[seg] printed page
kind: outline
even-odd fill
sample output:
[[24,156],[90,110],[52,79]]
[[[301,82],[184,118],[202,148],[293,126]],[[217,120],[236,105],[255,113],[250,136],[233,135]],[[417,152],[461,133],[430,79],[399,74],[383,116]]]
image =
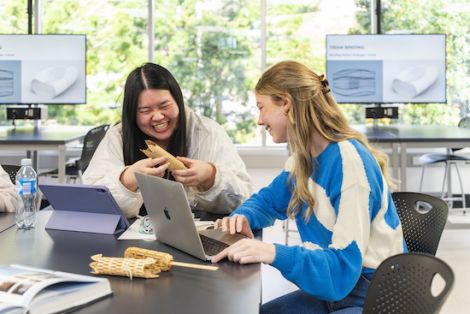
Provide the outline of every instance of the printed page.
[[17,314],[23,314],[25,310],[24,308],[16,305],[14,305],[0,301],[0,313]]
[[22,306],[27,308],[36,295],[42,290],[48,286],[61,282],[97,282],[104,279],[89,276],[85,276],[68,273],[59,272],[35,268],[19,265],[12,265],[10,266],[0,265],[0,302],[5,302]]
[[2,265],[0,268],[0,302],[6,302],[20,305],[27,308],[31,301],[38,292],[45,287],[52,284],[63,281],[64,279],[50,272],[42,270],[11,266]]
[[[143,240],[152,241],[156,240],[156,236],[153,232],[149,234],[143,233],[140,230],[141,219],[137,219],[129,228],[118,237],[118,240]],[[196,227],[198,231],[207,229],[214,226],[214,222],[210,221],[201,221],[198,219],[194,219]]]

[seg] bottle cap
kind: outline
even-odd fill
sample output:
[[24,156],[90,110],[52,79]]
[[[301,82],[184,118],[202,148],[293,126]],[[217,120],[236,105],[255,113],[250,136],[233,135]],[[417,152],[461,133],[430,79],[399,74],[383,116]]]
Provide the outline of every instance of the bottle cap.
[[32,160],[29,158],[23,158],[25,159],[21,159],[21,166],[31,166],[32,164]]

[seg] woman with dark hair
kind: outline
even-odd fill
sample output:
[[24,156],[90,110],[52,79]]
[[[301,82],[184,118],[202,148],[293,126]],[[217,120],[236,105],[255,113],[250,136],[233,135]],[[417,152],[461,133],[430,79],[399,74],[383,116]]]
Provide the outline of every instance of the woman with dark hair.
[[[107,186],[127,217],[136,217],[143,202],[136,181],[135,172],[164,177],[180,182],[186,187],[192,204],[197,204],[197,208],[208,212],[226,214],[235,208],[251,194],[252,186],[244,164],[224,129],[214,121],[194,113],[189,107],[185,106],[181,89],[172,74],[162,66],[151,63],[147,63],[131,72],[125,83],[122,121],[110,129],[98,147],[83,177],[84,184],[98,184]],[[183,162],[188,169],[169,171],[167,157],[147,158],[141,150],[148,146],[144,143],[148,138]]]

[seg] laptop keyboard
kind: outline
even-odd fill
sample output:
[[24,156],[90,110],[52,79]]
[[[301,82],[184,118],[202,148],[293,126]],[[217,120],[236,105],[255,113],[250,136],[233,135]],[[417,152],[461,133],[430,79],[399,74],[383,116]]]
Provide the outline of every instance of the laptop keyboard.
[[206,255],[211,256],[215,255],[222,251],[224,249],[229,246],[228,244],[218,241],[214,239],[201,234],[199,234],[203,246],[204,252],[205,250]]

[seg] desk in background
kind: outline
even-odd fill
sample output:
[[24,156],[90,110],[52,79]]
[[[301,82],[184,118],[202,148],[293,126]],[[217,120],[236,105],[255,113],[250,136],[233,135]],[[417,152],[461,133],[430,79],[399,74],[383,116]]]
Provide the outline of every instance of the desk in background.
[[[261,297],[261,277],[260,264],[241,265],[228,262],[218,263],[219,270],[213,271],[174,267],[169,272],[162,272],[158,279],[143,279],[108,276],[113,291],[113,295],[88,305],[74,313],[235,313],[258,313]],[[0,233],[0,264],[24,264],[30,266],[90,275],[90,256],[101,253],[105,256],[113,256],[122,257],[126,247],[135,246],[171,253],[176,261],[200,263],[201,261],[157,241],[131,240],[119,241],[113,235],[109,235],[51,230],[45,230],[44,226],[52,211],[39,211],[36,229],[25,231],[10,228]]]
[[[92,127],[90,126],[65,126],[43,127],[36,129],[33,127],[19,127],[15,128],[11,126],[0,126],[0,149],[11,151],[29,151],[52,150],[58,152],[58,176],[59,182],[65,182],[65,159],[66,147],[72,143],[81,140]],[[37,171],[37,159],[34,157],[33,164]]]
[[470,130],[454,126],[426,125],[403,125],[377,126],[353,125],[352,127],[366,136],[371,143],[379,147],[392,149],[391,165],[393,178],[400,179],[398,191],[407,191],[407,177],[406,173],[407,169],[407,148],[461,148],[470,147]]

